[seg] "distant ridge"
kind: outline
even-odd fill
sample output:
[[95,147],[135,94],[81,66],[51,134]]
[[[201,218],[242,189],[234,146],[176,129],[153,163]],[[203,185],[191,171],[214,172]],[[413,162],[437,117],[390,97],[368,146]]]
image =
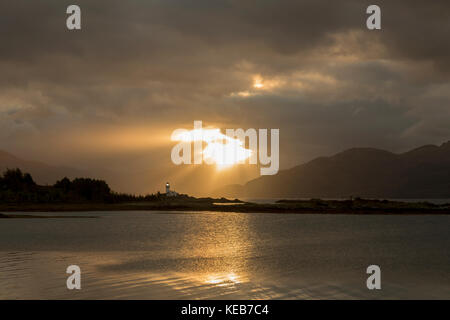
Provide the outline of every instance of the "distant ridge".
[[321,157],[304,164],[280,172],[273,176],[263,176],[250,181],[244,185],[231,185],[215,191],[215,194],[220,194],[227,197],[276,198],[344,198],[354,196],[380,198],[450,198],[450,142],[446,142],[440,146],[430,145],[423,146],[401,154],[397,154],[382,150],[371,148],[353,148],[339,153],[330,157]]
[[51,166],[41,162],[24,160],[13,155],[5,151],[0,150],[0,172],[3,172],[7,169],[13,169],[18,168],[25,172],[30,173],[38,184],[52,184],[66,176],[69,178],[82,177],[90,176],[85,172],[72,168],[67,167]]

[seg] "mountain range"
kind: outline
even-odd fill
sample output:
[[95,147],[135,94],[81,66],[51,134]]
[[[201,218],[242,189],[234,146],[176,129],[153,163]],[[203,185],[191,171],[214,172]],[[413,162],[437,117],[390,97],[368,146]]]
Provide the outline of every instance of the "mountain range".
[[426,145],[404,153],[398,154],[382,150],[370,148],[353,148],[329,157],[321,157],[287,170],[283,170],[273,176],[262,176],[250,181],[243,185],[230,185],[215,191],[214,193],[229,197],[266,198],[339,198],[355,197],[390,198],[450,198],[450,141],[439,146]]

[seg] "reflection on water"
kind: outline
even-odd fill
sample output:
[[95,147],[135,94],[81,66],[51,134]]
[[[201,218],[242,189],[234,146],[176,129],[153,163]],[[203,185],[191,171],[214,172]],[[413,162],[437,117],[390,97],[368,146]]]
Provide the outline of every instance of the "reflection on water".
[[[13,219],[0,221],[0,298],[16,299],[51,298],[74,299],[294,299],[401,298],[450,298],[450,238],[449,234],[450,216],[377,216],[210,213],[177,214],[169,213],[118,212],[114,213],[95,213],[100,219]],[[367,291],[365,268],[371,264],[380,264],[382,272],[382,291]],[[82,271],[82,289],[78,291],[66,289],[66,267],[72,264],[79,265]],[[92,214],[79,212],[80,216]]]
[[246,270],[248,270],[246,257],[253,255],[252,250],[252,243],[249,237],[250,233],[249,226],[249,215],[241,215],[238,219],[234,218],[223,220],[218,225],[214,224],[207,220],[200,220],[198,226],[199,229],[203,230],[204,237],[194,233],[185,231],[182,251],[195,256],[199,259],[202,257],[208,257],[208,259],[204,259],[200,265],[200,272],[193,275],[193,279],[200,284],[205,286],[226,288],[229,290],[235,290],[237,284],[245,283],[247,280]]
[[207,280],[204,282],[207,283],[212,284],[218,286],[233,286],[242,282],[243,281],[240,276],[238,276],[233,272],[231,272],[231,273],[219,275],[209,275],[207,276]]
[[[171,272],[159,273],[139,271],[129,272],[104,272],[103,266],[114,263],[112,258],[123,259],[133,259],[133,255],[126,257],[121,253],[112,252],[97,254],[84,253],[79,255],[51,252],[41,252],[39,253],[14,253],[2,254],[0,260],[1,272],[9,275],[0,280],[1,287],[0,294],[0,299],[136,299],[284,299],[353,298],[348,288],[341,287],[330,284],[316,284],[302,285],[300,281],[296,286],[285,282],[268,278],[244,277],[236,273],[217,273],[199,272],[191,273]],[[70,291],[66,288],[66,279],[65,268],[74,261],[78,263],[82,270],[82,289]],[[14,259],[20,260],[20,268],[11,264]]]

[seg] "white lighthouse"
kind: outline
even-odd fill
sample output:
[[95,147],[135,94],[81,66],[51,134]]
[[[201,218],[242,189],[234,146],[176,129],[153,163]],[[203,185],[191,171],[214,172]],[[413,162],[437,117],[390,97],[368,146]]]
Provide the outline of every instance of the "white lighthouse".
[[174,191],[172,191],[170,190],[170,186],[169,182],[166,182],[166,196],[169,197],[173,197],[178,195],[178,193]]

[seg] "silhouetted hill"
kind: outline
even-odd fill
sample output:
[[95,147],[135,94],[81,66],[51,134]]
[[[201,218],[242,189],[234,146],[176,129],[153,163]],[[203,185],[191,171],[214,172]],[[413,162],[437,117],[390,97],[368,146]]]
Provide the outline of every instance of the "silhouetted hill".
[[396,154],[382,150],[367,148],[356,148],[347,150],[330,157],[321,157],[287,170],[283,170],[274,176],[263,176],[248,182],[242,186],[238,185],[230,186],[221,189],[215,192],[224,196],[240,197],[301,198],[340,198],[352,196],[383,198],[450,198],[450,141],[440,146],[428,145],[400,154]]
[[0,150],[0,172],[3,172],[7,169],[13,169],[18,168],[25,172],[30,173],[38,184],[52,184],[63,177],[68,176],[66,177],[73,178],[83,176],[91,176],[83,171],[67,167],[61,167],[51,166],[40,162],[34,161],[30,161],[21,159],[7,152]]

